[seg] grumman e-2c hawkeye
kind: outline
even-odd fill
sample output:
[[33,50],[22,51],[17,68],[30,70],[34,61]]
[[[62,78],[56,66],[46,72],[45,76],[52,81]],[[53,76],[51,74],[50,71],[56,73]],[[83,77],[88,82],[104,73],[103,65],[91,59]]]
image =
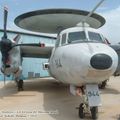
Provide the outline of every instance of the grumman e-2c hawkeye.
[[[120,74],[120,66],[118,57],[119,55],[119,46],[109,46],[105,37],[96,30],[105,24],[105,19],[97,14],[93,13],[96,9],[103,1],[103,0],[96,5],[92,12],[83,11],[79,10],[67,9],[51,9],[35,11],[18,16],[15,20],[16,25],[22,28],[33,31],[37,32],[52,33],[57,33],[58,35],[55,47],[42,47],[38,44],[16,44],[12,46],[11,50],[17,51],[15,48],[19,48],[17,54],[13,53],[13,59],[15,57],[19,59],[17,56],[26,57],[49,58],[49,60],[46,65],[51,76],[60,81],[66,84],[66,83],[70,85],[70,92],[74,95],[79,95],[83,97],[83,101],[78,108],[79,110],[79,117],[84,119],[86,111],[91,113],[92,118],[95,119],[98,117],[98,108],[101,104],[100,95],[98,84],[99,84],[106,80],[111,76]],[[6,71],[8,68],[8,66],[3,68],[3,73],[7,74]],[[9,69],[10,69],[12,64],[10,62]],[[22,65],[18,64],[18,67]]]

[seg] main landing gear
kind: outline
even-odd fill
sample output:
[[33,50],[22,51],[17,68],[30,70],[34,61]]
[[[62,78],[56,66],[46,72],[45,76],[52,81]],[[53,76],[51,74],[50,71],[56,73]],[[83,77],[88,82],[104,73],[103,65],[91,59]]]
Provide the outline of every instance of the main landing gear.
[[23,80],[21,80],[17,81],[18,92],[19,91],[23,91],[24,90],[23,87],[24,83]]
[[90,114],[92,119],[95,120],[98,118],[98,106],[102,105],[101,104],[100,96],[98,86],[97,84],[89,84],[84,87],[78,87],[72,86],[70,90],[72,90],[69,92],[74,93],[75,93],[76,90],[76,95],[77,95],[81,96],[83,100],[81,101],[83,101],[79,106],[78,108],[77,106],[78,112],[78,114],[81,119],[84,119],[86,114],[90,113],[88,114]]
[[100,85],[99,83],[99,88],[101,89],[105,89],[105,88],[107,84],[108,80],[103,81]]

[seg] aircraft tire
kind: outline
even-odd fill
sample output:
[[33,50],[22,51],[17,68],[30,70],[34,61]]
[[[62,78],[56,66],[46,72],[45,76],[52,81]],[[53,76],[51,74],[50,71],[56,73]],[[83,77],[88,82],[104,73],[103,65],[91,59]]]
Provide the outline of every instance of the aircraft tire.
[[96,120],[98,117],[98,107],[93,107],[89,110],[91,110],[91,115],[93,120]]
[[23,80],[19,80],[18,83],[18,91],[23,91],[24,89],[23,88],[23,84],[24,84]]
[[81,103],[79,107],[79,117],[83,119],[85,116],[84,109],[83,105],[85,104]]

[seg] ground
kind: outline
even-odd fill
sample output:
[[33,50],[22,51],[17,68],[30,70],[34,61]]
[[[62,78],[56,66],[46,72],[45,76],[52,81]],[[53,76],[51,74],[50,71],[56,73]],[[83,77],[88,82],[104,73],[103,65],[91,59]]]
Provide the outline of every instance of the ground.
[[[33,80],[29,80],[25,81],[24,86],[25,91],[18,92],[16,86],[14,82],[7,82],[5,86],[4,86],[2,81],[0,84],[0,120],[51,120],[80,120],[78,116],[78,110],[75,108],[79,106],[79,105],[81,101],[81,97],[72,96],[69,92],[69,87],[66,85],[60,84],[54,80],[50,79],[43,79],[37,80],[39,79],[35,79]],[[97,120],[120,120],[120,77],[111,77],[110,81],[109,81],[107,86],[106,89],[101,91],[102,106],[99,109],[99,119]],[[90,119],[90,114],[86,115],[86,120]]]

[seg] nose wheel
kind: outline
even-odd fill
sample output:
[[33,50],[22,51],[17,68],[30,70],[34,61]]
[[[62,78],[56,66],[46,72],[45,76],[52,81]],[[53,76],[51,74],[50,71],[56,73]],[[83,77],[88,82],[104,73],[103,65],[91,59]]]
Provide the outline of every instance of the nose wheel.
[[92,119],[95,120],[98,118],[98,107],[92,107],[90,108]]
[[84,104],[82,102],[79,107],[79,117],[83,119],[85,117]]
[[80,119],[84,119],[85,118],[85,114],[88,113],[92,114],[91,115],[91,118],[94,120],[96,120],[98,117],[98,107],[96,106],[97,107],[93,107],[89,108],[88,105],[87,105],[83,103],[81,103],[79,107],[79,112],[78,110],[79,117]]

